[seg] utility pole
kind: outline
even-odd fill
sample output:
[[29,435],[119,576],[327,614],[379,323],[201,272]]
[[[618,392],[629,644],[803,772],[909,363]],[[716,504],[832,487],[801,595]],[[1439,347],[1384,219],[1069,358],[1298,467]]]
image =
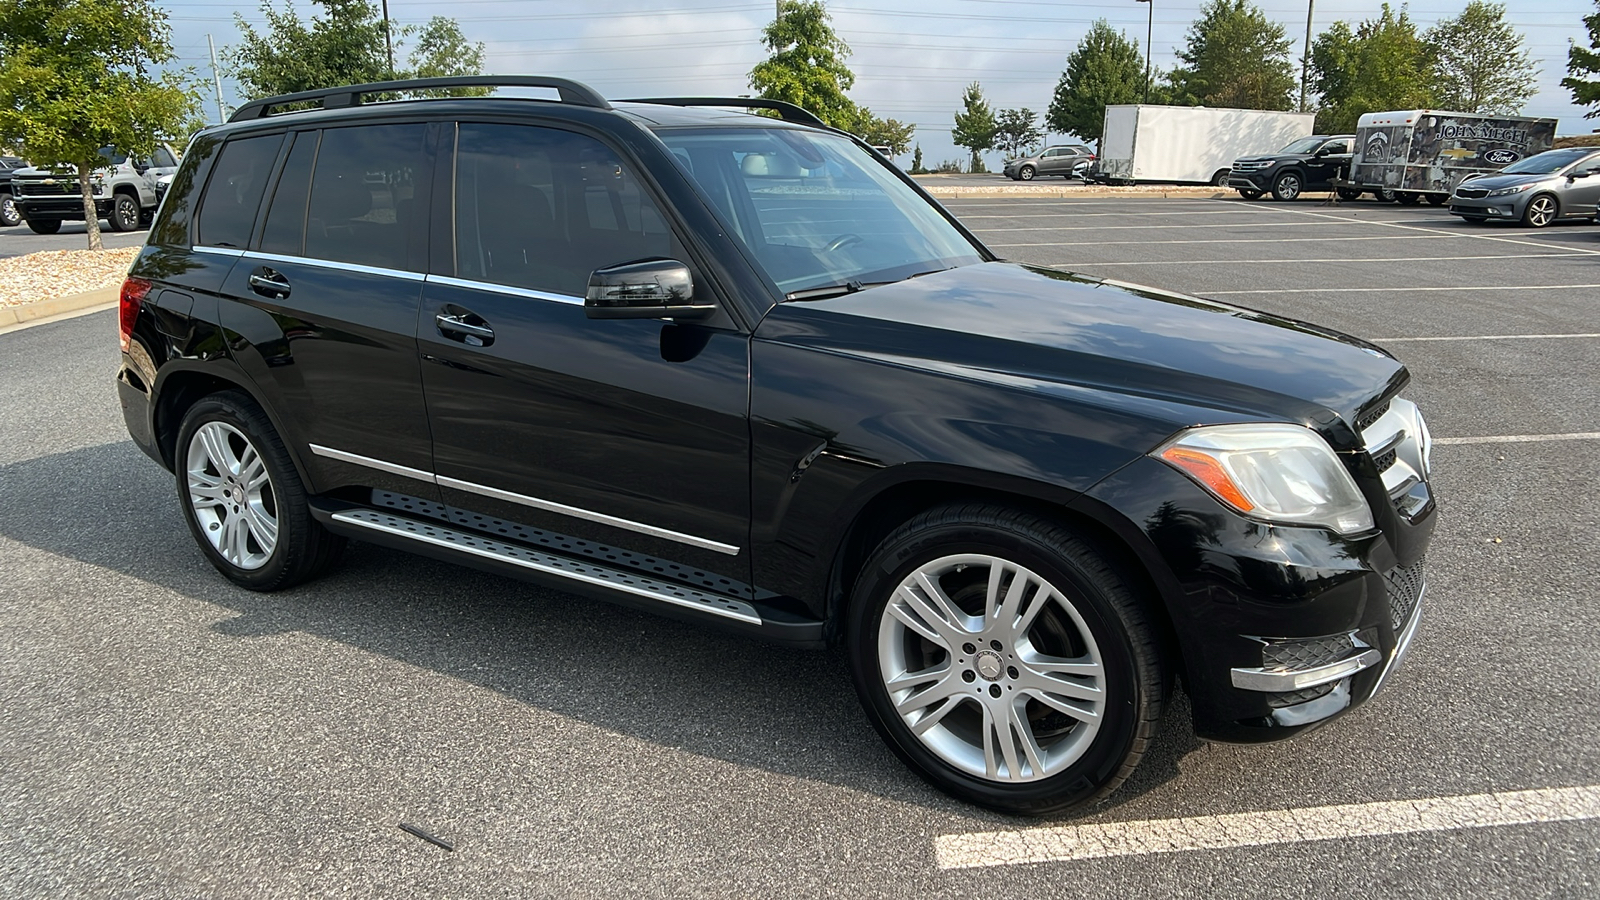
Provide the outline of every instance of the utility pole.
[[1302,61],[1302,74],[1300,90],[1300,111],[1305,112],[1307,108],[1307,90],[1309,55],[1309,48],[1312,32],[1312,24],[1314,4],[1314,0],[1308,0],[1308,11]]
[[382,0],[382,11],[386,46],[388,66],[388,78],[393,79],[395,75],[394,55],[392,41],[390,21],[388,7],[388,0]]
[[226,123],[228,115],[223,102],[219,71],[217,65],[214,42],[211,34],[207,34],[208,45],[210,53],[210,59],[213,75],[215,94],[220,123]]
[[1143,94],[1143,103],[1149,103],[1149,92],[1152,73],[1153,56],[1151,44],[1153,39],[1153,12],[1154,4],[1153,0],[1137,0],[1137,2],[1149,4],[1149,12],[1147,23],[1147,39],[1145,49],[1147,64],[1146,76]]

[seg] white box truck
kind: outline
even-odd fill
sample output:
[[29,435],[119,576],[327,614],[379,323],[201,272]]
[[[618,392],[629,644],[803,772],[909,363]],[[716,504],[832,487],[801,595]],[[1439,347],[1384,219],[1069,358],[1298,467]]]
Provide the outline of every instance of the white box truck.
[[1314,132],[1314,113],[1136,104],[1107,106],[1095,180],[1117,184],[1144,182],[1222,184],[1235,158],[1275,151]]
[[1467,177],[1495,172],[1522,158],[1552,149],[1557,119],[1474,114],[1431,110],[1406,110],[1363,114],[1359,119],[1348,187],[1373,193],[1377,198],[1412,204],[1424,199],[1437,205],[1445,202],[1455,187]]

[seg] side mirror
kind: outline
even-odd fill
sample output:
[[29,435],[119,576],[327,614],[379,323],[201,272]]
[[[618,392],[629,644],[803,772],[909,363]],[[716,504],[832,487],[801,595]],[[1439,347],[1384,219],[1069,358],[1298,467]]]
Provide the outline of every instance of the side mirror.
[[584,305],[586,316],[592,319],[695,319],[707,317],[716,310],[715,304],[694,304],[692,279],[688,267],[680,261],[669,259],[649,259],[599,269],[591,274]]
[[1590,177],[1596,174],[1600,169],[1591,167],[1574,171],[1569,175],[1569,179],[1586,178]]

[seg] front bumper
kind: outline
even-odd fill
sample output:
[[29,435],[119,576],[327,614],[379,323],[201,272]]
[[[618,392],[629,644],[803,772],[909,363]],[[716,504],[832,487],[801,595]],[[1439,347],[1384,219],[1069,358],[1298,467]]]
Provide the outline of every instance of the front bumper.
[[1406,521],[1379,515],[1381,532],[1356,538],[1345,538],[1323,529],[1275,526],[1238,517],[1169,466],[1146,457],[1091,490],[1088,501],[1111,507],[1115,514],[1103,519],[1125,523],[1133,533],[1127,536],[1162,596],[1179,652],[1197,734],[1206,739],[1251,743],[1282,739],[1324,723],[1370,699],[1398,665],[1416,633],[1425,578],[1425,552],[1437,509],[1431,504]]
[[[80,196],[66,196],[38,197],[20,197],[14,198],[18,210],[25,219],[41,219],[80,220],[84,219],[84,206]],[[111,197],[98,198],[94,200],[97,217],[104,217],[110,214]]]
[[1513,220],[1521,218],[1534,191],[1525,191],[1518,194],[1496,197],[1474,198],[1462,198],[1453,194],[1448,200],[1448,210],[1452,215]]
[[1267,171],[1262,171],[1243,174],[1230,174],[1225,180],[1225,186],[1238,190],[1253,190],[1263,192],[1270,190],[1270,182],[1267,176]]

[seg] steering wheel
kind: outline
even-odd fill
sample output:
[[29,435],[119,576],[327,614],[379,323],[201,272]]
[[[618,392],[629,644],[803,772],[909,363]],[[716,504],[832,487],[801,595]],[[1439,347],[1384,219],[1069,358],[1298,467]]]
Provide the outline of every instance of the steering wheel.
[[864,239],[857,234],[853,233],[843,233],[832,240],[825,246],[824,252],[834,252],[850,245],[863,242]]

